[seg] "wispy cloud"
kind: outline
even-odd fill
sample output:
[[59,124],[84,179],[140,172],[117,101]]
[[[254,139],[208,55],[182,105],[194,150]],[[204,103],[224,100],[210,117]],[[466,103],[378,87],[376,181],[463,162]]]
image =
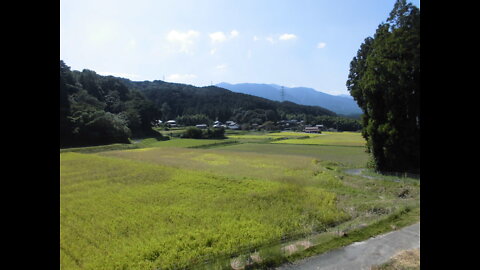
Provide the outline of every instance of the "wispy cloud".
[[294,34],[290,34],[287,33],[280,35],[279,40],[284,40],[282,41],[290,40],[294,40],[298,37]]
[[272,44],[276,43],[275,39],[271,36],[267,37],[266,40]]
[[[272,44],[275,44],[280,41],[285,41],[294,40],[298,38],[295,34],[287,33],[283,33],[285,34],[275,35],[270,35],[264,38],[264,40],[265,40]],[[253,41],[257,41],[262,39],[257,36],[253,36]]]
[[193,47],[195,43],[195,41],[200,35],[199,31],[190,30],[186,32],[182,32],[175,30],[171,30],[167,35],[166,37],[167,41],[174,45],[176,49],[176,51],[186,53],[193,53]]
[[317,44],[317,48],[321,49],[326,47],[327,44],[324,42],[320,42]]
[[236,38],[239,34],[240,33],[236,30],[232,30],[230,33],[230,38]]
[[218,65],[215,67],[217,70],[224,71],[228,68],[228,65],[226,64],[222,64]]
[[222,32],[216,32],[209,34],[209,36],[212,42],[214,43],[219,42],[223,42],[227,40],[227,36]]
[[197,75],[193,74],[171,74],[166,77],[166,79],[167,81],[181,83],[191,83],[192,80],[197,78]]

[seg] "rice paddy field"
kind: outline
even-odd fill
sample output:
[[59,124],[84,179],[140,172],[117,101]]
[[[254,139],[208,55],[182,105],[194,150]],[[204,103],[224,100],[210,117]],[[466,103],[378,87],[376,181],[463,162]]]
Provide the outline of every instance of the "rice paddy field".
[[[420,184],[417,179],[386,177],[366,177],[346,173],[345,169],[365,167],[368,157],[362,146],[362,137],[357,133],[328,133],[324,135],[280,132],[230,135],[226,140],[173,139],[168,141],[143,141],[143,147],[122,149],[103,147],[101,151],[61,151],[60,157],[60,269],[242,269],[249,263],[260,267],[272,257],[292,255],[291,241],[297,241],[306,249],[327,240],[331,241],[342,237],[338,232],[346,232],[374,224],[408,209],[418,209]],[[306,244],[305,238],[312,240]]]

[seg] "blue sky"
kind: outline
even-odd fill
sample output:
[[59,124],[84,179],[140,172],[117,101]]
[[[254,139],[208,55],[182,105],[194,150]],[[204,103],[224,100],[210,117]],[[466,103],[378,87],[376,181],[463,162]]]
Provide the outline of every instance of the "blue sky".
[[[223,82],[234,83],[273,83],[289,87],[300,86],[310,87],[323,92],[333,94],[348,94],[345,84],[349,71],[349,64],[365,38],[373,35],[379,24],[387,19],[396,0],[175,0],[60,0],[60,58],[74,70],[91,69],[100,74],[124,77],[135,81],[150,80],[162,80],[202,86]],[[420,0],[414,0],[413,4],[420,8]]]

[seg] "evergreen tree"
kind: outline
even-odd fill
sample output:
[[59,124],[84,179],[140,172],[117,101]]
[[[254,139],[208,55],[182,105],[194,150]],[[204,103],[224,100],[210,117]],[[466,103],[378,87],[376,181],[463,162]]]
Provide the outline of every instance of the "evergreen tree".
[[350,67],[350,72],[347,82],[347,88],[364,112],[362,119],[364,129],[362,133],[367,141],[367,147],[372,154],[375,167],[378,171],[420,172],[420,110],[419,106],[420,88],[420,10],[404,0],[397,0],[386,22],[379,25],[373,38],[366,39],[351,62]]

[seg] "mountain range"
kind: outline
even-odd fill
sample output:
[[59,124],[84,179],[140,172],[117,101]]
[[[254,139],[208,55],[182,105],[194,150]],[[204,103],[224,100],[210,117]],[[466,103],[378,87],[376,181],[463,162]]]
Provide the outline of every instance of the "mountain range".
[[[284,100],[293,102],[298,104],[312,106],[319,106],[327,109],[339,114],[344,115],[361,114],[362,112],[358,105],[352,97],[347,95],[338,95],[338,96],[325,93],[318,91],[312,88],[302,87],[284,87]],[[282,101],[282,97],[281,92],[282,86],[274,84],[267,84],[247,83],[233,84],[222,82],[223,83],[216,84],[216,86],[227,89],[233,92],[248,94],[264,98],[275,101]]]

